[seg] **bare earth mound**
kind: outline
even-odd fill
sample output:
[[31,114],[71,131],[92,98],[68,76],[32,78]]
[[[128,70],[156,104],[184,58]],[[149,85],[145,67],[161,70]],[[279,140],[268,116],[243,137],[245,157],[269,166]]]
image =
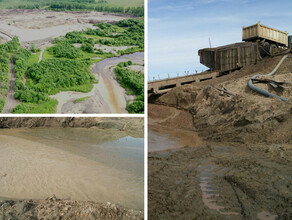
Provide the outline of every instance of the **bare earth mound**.
[[59,200],[54,197],[46,200],[24,200],[14,201],[12,200],[0,201],[0,211],[2,219],[114,219],[112,220],[119,219],[123,220],[136,219],[143,219],[143,212],[123,208],[113,204],[103,204],[91,202],[85,202],[65,200]]
[[[255,74],[266,74],[272,71],[282,57],[266,58],[256,65],[249,66],[225,76],[208,81],[178,87],[157,98],[149,106],[149,131],[161,132],[171,134],[177,130],[183,128],[189,133],[199,137],[200,142],[184,143],[180,139],[178,146],[174,149],[150,153],[148,162],[149,170],[149,218],[154,219],[292,219],[292,214],[291,206],[292,196],[291,184],[292,180],[292,139],[291,135],[292,125],[292,87],[281,90],[275,90],[271,87],[264,84],[257,86],[288,99],[288,103],[278,99],[265,97],[251,90],[247,84],[249,79]],[[292,58],[288,57],[275,74],[270,79],[292,83]],[[222,88],[223,84],[235,97],[221,96],[216,88]],[[180,116],[170,118],[176,112],[180,112]],[[160,142],[161,146],[167,142]]]

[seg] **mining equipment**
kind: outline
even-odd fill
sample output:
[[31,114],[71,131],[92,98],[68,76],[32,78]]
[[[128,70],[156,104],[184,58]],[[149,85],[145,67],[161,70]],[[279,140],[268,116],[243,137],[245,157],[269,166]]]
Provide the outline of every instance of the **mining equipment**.
[[242,38],[243,42],[236,43],[219,47],[214,48],[210,48],[200,49],[198,53],[200,57],[200,63],[208,67],[212,71],[217,71],[223,75],[230,72],[241,68],[248,65],[255,64],[264,57],[269,56],[274,56],[282,54],[289,53],[291,49],[292,36],[288,36],[288,32],[281,31],[261,24],[259,21],[257,24],[242,28]]

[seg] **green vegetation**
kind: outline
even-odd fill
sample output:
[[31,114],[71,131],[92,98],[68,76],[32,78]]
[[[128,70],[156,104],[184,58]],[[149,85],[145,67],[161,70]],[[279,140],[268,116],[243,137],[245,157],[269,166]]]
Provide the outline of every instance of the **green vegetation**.
[[18,49],[20,45],[19,40],[16,36],[12,40],[4,44],[0,45],[0,112],[2,112],[9,89],[10,73],[10,58],[14,52]]
[[40,52],[40,48],[36,48],[34,43],[32,43],[30,50],[33,54],[34,53]]
[[5,99],[1,98],[0,99],[0,111],[1,113],[3,109],[5,104]]
[[1,3],[0,8],[4,8],[35,9],[45,9],[58,11],[62,11],[69,10],[69,11],[76,10],[89,10],[101,12],[105,12],[122,13],[131,14],[139,17],[144,16],[143,0],[131,0],[133,1],[127,0],[122,1],[116,0],[97,0],[99,1],[91,0],[49,0],[51,1],[45,0],[0,0]]
[[[144,51],[144,23],[143,19],[128,19],[120,21],[115,25],[107,23],[103,23],[95,24],[99,29],[88,29],[85,31],[73,31],[66,34],[64,38],[59,38],[55,39],[55,43],[62,45],[63,44],[68,45],[77,43],[81,45],[80,49],[88,54],[93,54],[106,55],[101,58],[111,57],[115,55],[111,53],[105,53],[100,49],[94,49],[94,45],[97,44],[111,46],[133,46],[125,50],[118,50],[117,54],[121,55],[135,52]],[[67,46],[70,51],[73,46]]]
[[[64,91],[70,91],[81,92],[86,93],[90,92],[93,88],[93,84],[83,84],[85,85],[74,86],[66,88],[62,88],[59,90]],[[98,83],[97,79],[94,83]]]
[[56,112],[56,107],[58,103],[58,101],[56,100],[50,100],[46,102],[42,102],[38,104],[30,103],[23,103],[18,105],[13,109],[12,113],[25,114],[23,113],[30,114],[51,114]]
[[12,40],[4,44],[0,45],[0,49],[1,51],[5,51],[7,53],[12,53],[16,51],[19,47],[20,45],[18,37],[14,36]]
[[94,53],[94,47],[92,46],[93,45],[87,42],[83,42],[81,47],[81,51],[82,50],[89,53]]
[[[106,58],[116,56],[112,53],[107,53],[99,49],[94,48],[95,43],[113,46],[136,46],[126,50],[118,51],[118,54],[130,53],[144,50],[144,25],[143,20],[128,19],[128,20],[118,22],[116,25],[102,23],[95,25],[99,28],[95,30],[90,29],[86,31],[75,31],[67,33],[65,37],[56,38],[53,46],[45,50],[43,56],[42,61],[38,63],[39,58],[41,51],[33,45],[29,49],[19,48],[20,44],[16,37],[11,41],[5,44],[0,45],[0,111],[3,108],[9,88],[9,75],[10,57],[14,54],[13,62],[16,76],[15,89],[15,98],[23,102],[15,107],[12,113],[55,113],[57,101],[48,97],[62,91],[74,91],[88,93],[93,89],[93,84],[97,83],[97,81],[90,71],[90,66],[94,63]],[[125,68],[133,63],[120,63],[116,69],[118,79],[123,87],[127,89],[128,93],[137,95],[137,99],[126,107],[130,113],[144,112],[144,78],[143,74]],[[85,100],[89,97],[87,97],[81,99],[75,100],[74,104]],[[79,43],[81,48],[76,48],[73,44]],[[101,59],[93,59],[97,57]]]
[[50,60],[46,60],[32,66],[28,72],[28,78],[25,85],[23,83],[18,89],[15,94],[16,98],[24,102],[38,103],[42,101],[49,101],[48,95],[56,94],[57,93],[64,89],[85,84],[94,83],[94,77],[91,73],[89,69],[90,61],[83,61],[63,59],[52,59]]
[[27,60],[27,65],[28,67],[35,63],[38,63],[41,51],[40,53],[40,51],[34,54],[31,54],[29,58]]
[[86,100],[91,97],[89,96],[85,96],[87,97],[80,98],[75,100],[74,102],[75,104]]
[[119,63],[115,69],[115,72],[117,76],[117,78],[123,88],[126,88],[128,93],[137,95],[137,99],[135,100],[131,103],[127,105],[127,109],[129,113],[144,113],[144,75],[140,72],[130,70],[126,68],[133,63],[130,61],[127,62],[123,62]]
[[[92,83],[97,83],[90,71],[90,59],[71,59],[76,52],[75,48],[72,50],[71,44],[62,42],[48,49],[54,54],[52,59],[44,59],[38,64],[38,54],[34,55],[28,50],[21,48],[15,55],[14,60],[16,77],[15,92],[15,98],[23,102],[14,109],[12,113],[55,113],[57,101],[49,98],[49,95],[55,94],[61,91],[67,91],[90,92],[93,87]],[[64,56],[68,58],[53,58],[56,57],[62,57]],[[63,47],[71,49],[67,51]]]
[[57,45],[50,48],[55,57],[62,58],[67,58],[72,59],[80,57],[80,54],[78,49],[76,48],[71,44],[67,41],[62,41],[58,43],[57,44]]
[[111,39],[99,39],[95,42],[105,45],[112,46],[136,46],[140,48],[140,50],[145,48],[144,47],[144,21],[140,19],[128,19],[126,20],[122,20],[120,21],[115,25],[108,24],[104,25],[98,24],[96,25],[100,28],[94,30],[89,28],[86,32],[87,35],[94,35],[102,37],[108,37]]
[[30,56],[31,56],[31,52],[23,48],[22,48],[18,50],[18,51],[15,55],[13,59],[14,64],[14,68],[16,76],[16,88],[18,88],[19,82],[21,82],[24,80],[28,66],[28,64],[27,62]]

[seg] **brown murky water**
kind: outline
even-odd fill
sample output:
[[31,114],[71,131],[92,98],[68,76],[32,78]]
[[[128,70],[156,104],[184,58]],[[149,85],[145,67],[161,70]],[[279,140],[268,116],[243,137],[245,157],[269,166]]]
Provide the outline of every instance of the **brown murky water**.
[[119,204],[126,207],[138,209],[143,209],[144,203],[144,195],[143,191],[144,185],[144,139],[131,137],[124,133],[109,130],[111,129],[104,130],[93,128],[86,129],[74,128],[36,128],[32,129],[7,129],[1,130],[0,137],[0,197],[27,199],[44,199],[54,194],[58,198],[85,201],[109,202]]
[[114,57],[105,59],[97,63],[92,69],[93,74],[95,74],[97,78],[101,79],[99,83],[99,87],[103,87],[107,90],[105,91],[100,90],[100,93],[104,94],[105,97],[107,97],[106,101],[109,107],[113,113],[126,113],[125,109],[127,104],[127,100],[128,98],[125,89],[121,87],[117,80],[114,72],[112,67],[114,67],[121,62],[125,62],[130,60],[134,63],[144,64],[144,52],[135,52],[137,53],[123,55],[119,57]]

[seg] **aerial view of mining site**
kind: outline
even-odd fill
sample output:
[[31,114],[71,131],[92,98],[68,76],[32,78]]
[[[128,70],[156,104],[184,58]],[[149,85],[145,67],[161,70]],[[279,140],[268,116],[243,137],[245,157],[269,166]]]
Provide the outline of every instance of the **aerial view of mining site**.
[[0,219],[144,219],[144,118],[35,118],[10,118],[0,118]]
[[75,113],[144,113],[144,0],[123,0],[119,1],[113,0],[56,0],[52,1],[40,0],[0,0],[0,113]]
[[148,215],[150,219],[230,219],[234,220],[249,219],[269,220],[280,219],[292,219],[292,107],[292,55],[291,51],[292,39],[287,32],[256,22],[242,28],[242,42],[229,42],[230,44],[217,47],[209,47],[198,51],[200,63],[209,68],[201,73],[155,80],[148,83],[148,100],[149,142],[148,169]]

